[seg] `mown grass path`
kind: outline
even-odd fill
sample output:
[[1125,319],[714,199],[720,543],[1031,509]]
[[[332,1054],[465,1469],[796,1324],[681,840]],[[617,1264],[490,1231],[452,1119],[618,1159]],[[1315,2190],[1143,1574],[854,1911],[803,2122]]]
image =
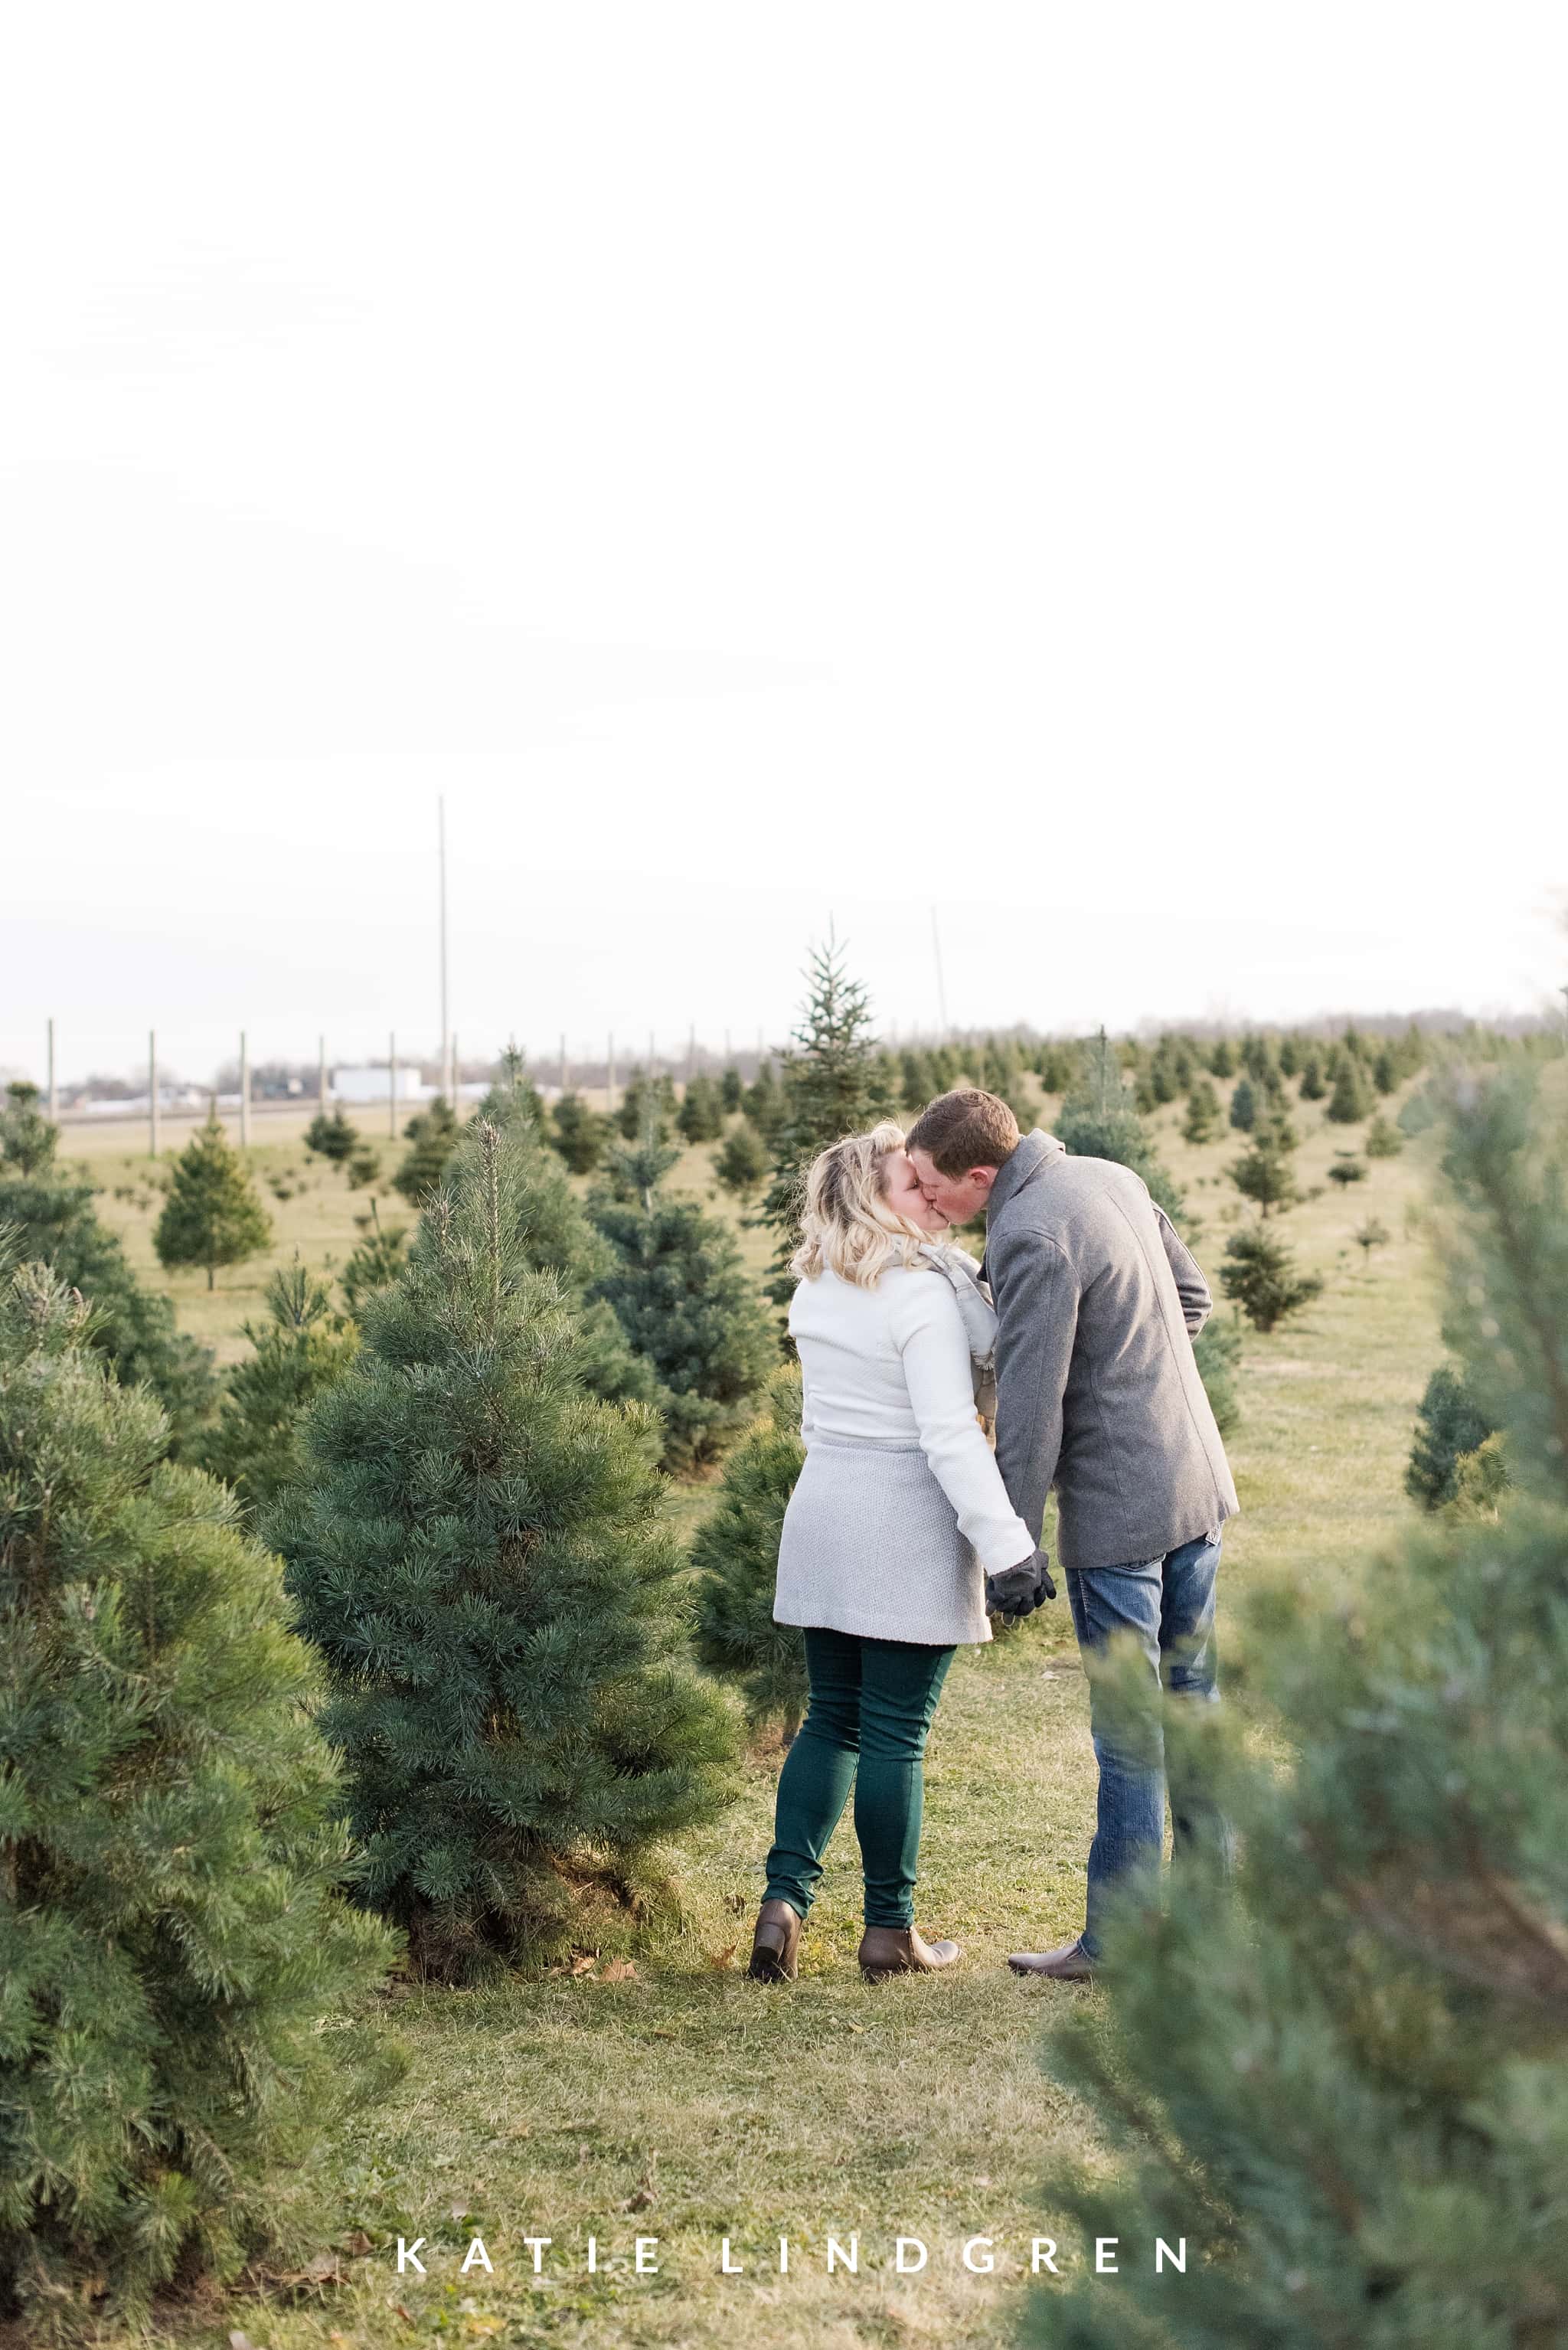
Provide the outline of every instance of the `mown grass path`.
[[[985,2345],[1006,2339],[1033,2234],[1057,2235],[1068,2259],[1093,2258],[1040,2208],[1036,2182],[1046,2144],[1099,2158],[1085,2117],[1038,2070],[1039,2027],[1054,2002],[1100,1992],[1020,1985],[1003,1965],[1008,1950],[1066,1938],[1079,1924],[1094,1782],[1084,1688],[1063,1600],[1019,1633],[955,1662],[931,1742],[919,1917],[965,1946],[951,1976],[866,1987],[852,1964],[859,1928],[855,1846],[846,1820],[793,1988],[763,1989],[741,1975],[768,1835],[776,1754],[756,1756],[741,1797],[717,1825],[674,1854],[684,1913],[619,1981],[592,1971],[475,1993],[413,1992],[384,2015],[413,2056],[406,2085],[337,2156],[341,2199],[320,2213],[322,2249],[363,2228],[374,2249],[344,2254],[342,2285],[191,2307],[179,2330],[216,2345],[237,2325],[265,2350],[417,2344],[436,2334],[522,2344],[691,2345]],[[1433,1291],[1416,1215],[1426,1172],[1410,1149],[1344,1195],[1331,1186],[1284,1221],[1303,1263],[1325,1275],[1326,1294],[1293,1327],[1245,1344],[1242,1427],[1230,1442],[1245,1513],[1227,1536],[1221,1637],[1249,1581],[1279,1573],[1333,1587],[1407,1513],[1400,1484],[1414,1404],[1438,1350]],[[1197,1253],[1211,1272],[1221,1255],[1234,1137],[1198,1152],[1179,1145],[1168,1113],[1161,1139],[1202,1223]],[[1358,1136],[1314,1123],[1300,1154],[1303,1182],[1321,1185],[1334,1150]],[[423,2238],[428,2277],[393,2272],[398,2233]],[[859,2240],[859,2274],[826,2273],[827,2237]],[[968,2273],[960,2247],[975,2235],[995,2239],[996,2272]],[[1393,1236],[1366,1265],[1351,1235],[1374,1212]],[[892,2268],[898,2235],[929,2246],[925,2270],[901,2278]],[[658,2273],[633,2272],[636,2237],[657,2238]],[[495,2266],[458,2271],[475,2234]],[[551,2238],[535,2281],[525,2236]],[[742,2274],[720,2274],[720,2240],[727,2235]],[[588,2235],[598,2238],[599,2274],[584,2272]],[[791,2272],[777,2274],[779,2237],[790,2239]]]

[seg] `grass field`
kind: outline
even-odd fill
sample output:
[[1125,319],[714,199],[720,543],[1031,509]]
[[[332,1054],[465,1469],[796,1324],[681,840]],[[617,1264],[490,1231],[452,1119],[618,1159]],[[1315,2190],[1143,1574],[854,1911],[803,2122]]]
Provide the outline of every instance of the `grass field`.
[[[1039,2026],[1055,2003],[1100,1992],[1019,1983],[1002,1964],[1007,1951],[1067,1939],[1079,1925],[1094,1780],[1085,1698],[1063,1600],[991,1648],[960,1651],[931,1740],[919,1918],[965,1946],[952,1975],[865,1987],[852,1963],[859,1927],[855,1850],[847,1821],[805,1939],[800,1983],[769,1991],[742,1977],[778,1754],[755,1754],[741,1797],[716,1826],[672,1854],[683,1913],[619,1980],[592,1970],[479,1993],[412,1992],[384,2012],[413,2058],[403,2089],[336,2154],[339,2194],[321,2210],[319,2248],[341,2250],[341,2282],[191,2305],[179,2330],[217,2345],[237,2326],[262,2350],[413,2344],[436,2334],[529,2345],[983,2345],[1007,2338],[1033,2234],[1058,2236],[1063,2263],[1086,2255],[1036,2202],[1042,2149],[1065,2143],[1100,2159],[1085,2118],[1037,2069]],[[1293,1326],[1244,1345],[1241,1427],[1229,1441],[1244,1513],[1227,1530],[1221,1623],[1235,1658],[1235,1599],[1261,1575],[1289,1575],[1329,1590],[1407,1516],[1401,1478],[1416,1399],[1438,1352],[1435,1294],[1419,1231],[1425,1155],[1414,1146],[1344,1194],[1328,1185],[1283,1225],[1325,1293]],[[293,1190],[275,1209],[278,1257],[342,1263],[365,1202],[270,1123],[252,1154],[258,1174]],[[1187,1149],[1168,1110],[1153,1122],[1199,1225],[1195,1251],[1212,1274],[1237,1196],[1222,1178],[1237,1138]],[[145,1160],[106,1133],[67,1142],[108,1191],[99,1206],[153,1279]],[[170,1282],[182,1323],[234,1359],[268,1268]],[[1360,1139],[1302,1105],[1301,1180],[1320,1186],[1335,1149]],[[397,2234],[424,2238],[428,2278],[392,2272]],[[828,2235],[859,2239],[859,2274],[825,2273]],[[930,2259],[919,2275],[893,2273],[895,2237],[921,2238]],[[969,2274],[959,2248],[976,2234],[996,2240],[996,2272]],[[1393,1236],[1367,1264],[1352,1234],[1372,1213]],[[472,2235],[483,2236],[495,2272],[457,2271]],[[706,1151],[687,1153],[674,1180],[704,1191]],[[632,2272],[637,2236],[657,2238],[658,2273]],[[694,1522],[711,1489],[686,1487],[675,1505]],[[535,2281],[524,2237],[551,2238]],[[719,2273],[719,2244],[727,2235],[742,2274]],[[598,2238],[600,2272],[584,2269],[588,2235]],[[791,2273],[777,2274],[779,2237],[791,2241]]]

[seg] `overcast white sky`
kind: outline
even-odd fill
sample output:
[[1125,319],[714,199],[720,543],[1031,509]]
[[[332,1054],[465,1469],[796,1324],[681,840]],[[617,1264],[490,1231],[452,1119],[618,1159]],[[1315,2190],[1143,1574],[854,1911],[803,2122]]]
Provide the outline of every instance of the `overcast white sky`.
[[453,1022],[466,1051],[525,1041],[784,1035],[807,944],[834,914],[888,1023],[935,1022],[930,907],[939,906],[951,1020],[1055,1025],[1444,1004],[1532,1007],[1568,976],[1564,648],[1568,19],[1556,5],[724,5],[167,6],[15,11],[0,91],[0,516],[4,908],[0,1064],[40,1072],[45,1016],[57,1018],[62,1074],[134,1066],[154,1023],[169,1065],[204,1076],[246,1025],[254,1055],[435,1045],[434,803],[448,795]]

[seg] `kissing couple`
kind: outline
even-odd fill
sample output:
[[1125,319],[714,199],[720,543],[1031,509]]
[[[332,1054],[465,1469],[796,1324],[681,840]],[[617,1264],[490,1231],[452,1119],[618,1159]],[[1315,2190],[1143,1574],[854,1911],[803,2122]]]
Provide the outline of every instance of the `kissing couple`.
[[[826,1848],[851,1792],[866,1892],[859,1963],[867,1979],[949,1967],[961,1954],[952,1940],[924,1939],[913,1921],[925,1742],[956,1647],[991,1639],[991,1614],[1015,1622],[1057,1594],[1039,1537],[1048,1492],[1057,1492],[1059,1552],[1077,1638],[1086,1662],[1116,1633],[1132,1634],[1148,1661],[1151,1705],[1159,1684],[1201,1702],[1218,1700],[1213,1613],[1222,1523],[1239,1503],[1191,1345],[1213,1302],[1202,1273],[1137,1174],[1114,1162],[1075,1155],[1042,1130],[1023,1135],[1003,1099],[967,1087],[933,1099],[905,1135],[892,1122],[833,1143],[810,1166],[788,1326],[803,1367],[805,1463],[783,1521],[774,1618],[804,1628],[810,1704],[779,1775],[774,1834],[748,1972],[765,1982],[792,1979]],[[1085,1925],[1064,1947],[1009,1958],[1018,1974],[1087,1981],[1099,1962],[1107,1899],[1132,1870],[1158,1869],[1167,1790],[1160,1743],[1097,1692],[1091,1671],[1091,1732],[1098,1767],[1097,1825],[1088,1858]],[[1228,1847],[1229,1831],[1200,1787],[1184,1788],[1173,1814],[1177,1850],[1204,1828]],[[985,1211],[983,1263],[940,1236]],[[995,1402],[995,1454],[976,1414]]]

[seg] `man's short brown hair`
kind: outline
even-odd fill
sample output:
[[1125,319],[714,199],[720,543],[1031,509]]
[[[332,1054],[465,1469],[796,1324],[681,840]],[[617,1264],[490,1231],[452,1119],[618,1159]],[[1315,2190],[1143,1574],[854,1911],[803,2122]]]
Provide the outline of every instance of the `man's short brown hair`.
[[997,1096],[977,1088],[958,1088],[939,1096],[927,1106],[906,1133],[906,1149],[924,1150],[942,1175],[955,1179],[975,1166],[1001,1167],[1012,1154],[1020,1141],[1020,1130],[1013,1111]]

